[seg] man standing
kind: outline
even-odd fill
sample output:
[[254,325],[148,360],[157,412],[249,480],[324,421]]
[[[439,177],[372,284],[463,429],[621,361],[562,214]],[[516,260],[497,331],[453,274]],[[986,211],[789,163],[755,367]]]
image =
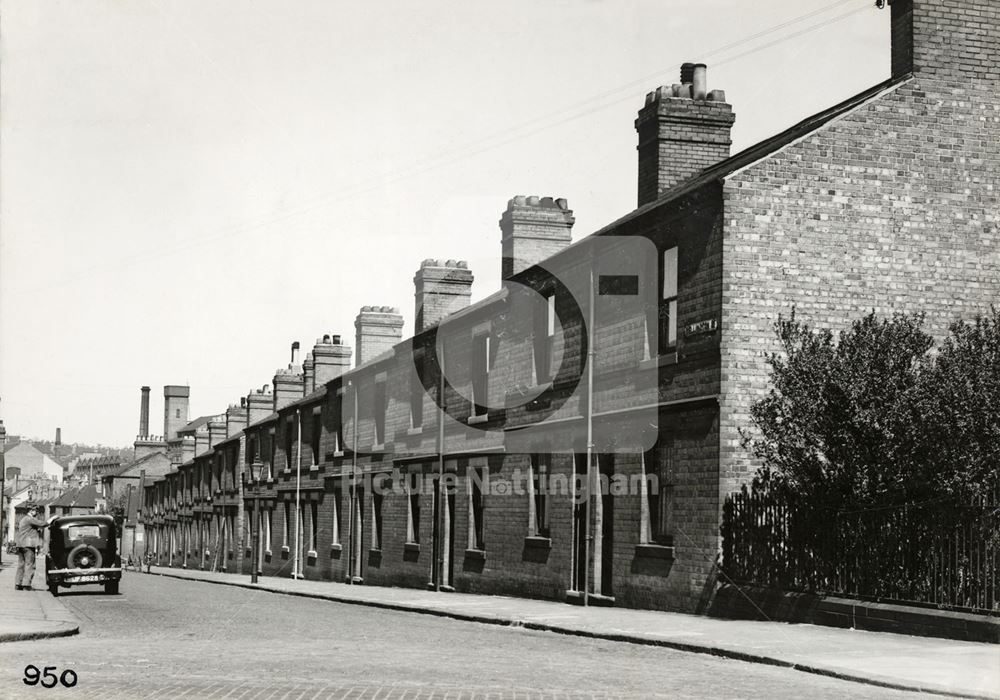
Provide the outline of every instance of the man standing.
[[39,507],[34,503],[30,501],[27,505],[27,514],[18,522],[15,537],[15,543],[18,549],[18,565],[15,578],[15,590],[32,590],[32,579],[34,574],[37,549],[43,545],[43,534],[46,523],[36,517]]

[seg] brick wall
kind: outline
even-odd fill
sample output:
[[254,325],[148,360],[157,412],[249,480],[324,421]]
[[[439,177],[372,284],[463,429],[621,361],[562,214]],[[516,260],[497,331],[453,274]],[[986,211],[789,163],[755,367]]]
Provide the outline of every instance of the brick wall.
[[[804,321],[840,329],[867,312],[926,311],[929,330],[941,337],[952,320],[972,318],[1000,298],[1000,200],[1000,106],[996,99],[1000,70],[995,59],[1000,41],[1000,6],[987,0],[913,1],[914,77],[830,124],[728,179],[724,190],[726,225],[724,250],[722,375],[723,379],[721,493],[730,492],[750,475],[755,466],[740,448],[738,430],[749,423],[749,407],[765,390],[768,375],[763,353],[776,349],[772,327],[779,313],[788,314],[793,306]],[[905,41],[906,30],[896,24],[896,42]],[[897,0],[894,13],[911,3]]]

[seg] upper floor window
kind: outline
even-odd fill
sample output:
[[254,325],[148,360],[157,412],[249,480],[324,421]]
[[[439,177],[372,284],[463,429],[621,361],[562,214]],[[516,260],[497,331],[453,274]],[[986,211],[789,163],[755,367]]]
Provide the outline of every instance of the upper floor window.
[[293,453],[293,418],[289,416],[284,425],[284,447],[285,469],[291,469],[293,465],[292,457]]
[[413,366],[411,370],[410,391],[409,401],[410,403],[410,422],[411,428],[418,428],[422,426],[423,418],[423,409],[425,390],[421,379],[424,369],[424,358],[422,350],[415,350],[413,357]]
[[473,416],[487,415],[488,410],[489,373],[492,367],[493,341],[490,333],[486,331],[473,336],[472,348],[471,379],[473,399]]
[[534,367],[536,383],[540,384],[551,380],[551,368],[552,348],[557,324],[556,307],[556,297],[554,291],[549,291],[544,296],[544,304],[539,307],[535,322],[533,351],[534,357]]
[[312,451],[313,465],[319,465],[322,461],[321,450],[322,415],[318,410],[312,414],[312,423],[310,433],[310,446]]
[[268,452],[269,456],[267,464],[266,474],[268,479],[273,479],[273,471],[276,458],[277,446],[276,441],[276,437],[274,428],[270,428],[267,435],[268,445]]
[[677,345],[678,285],[678,247],[673,247],[663,251],[661,263],[660,278],[662,282],[656,304],[650,307],[647,318],[647,339],[650,356],[673,352]]
[[386,436],[385,432],[386,422],[387,403],[386,380],[375,381],[373,396],[373,415],[375,427],[375,442],[380,445],[385,443]]

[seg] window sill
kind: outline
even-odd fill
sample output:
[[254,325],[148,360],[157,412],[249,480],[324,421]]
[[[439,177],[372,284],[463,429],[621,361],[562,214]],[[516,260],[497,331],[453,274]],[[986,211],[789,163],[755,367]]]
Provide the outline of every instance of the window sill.
[[422,435],[423,431],[423,426],[418,426],[416,427],[412,427],[407,429],[405,433],[407,437],[410,437]]
[[272,556],[272,552],[270,549],[266,549],[262,552],[265,557],[269,557]]
[[315,559],[319,556],[315,550],[308,550],[306,553],[306,558],[309,559]]
[[539,549],[551,549],[552,545],[551,537],[532,535],[524,538],[524,545],[526,548]]
[[475,549],[466,549],[464,555],[467,560],[474,560],[485,561],[486,557],[486,553],[485,550]]
[[638,363],[638,368],[641,370],[651,369],[663,366],[676,364],[678,360],[677,350],[644,360],[643,360]]
[[407,542],[403,544],[404,552],[409,553],[419,553],[421,548],[421,544],[414,542]]
[[486,422],[490,419],[488,414],[482,414],[480,415],[470,415],[466,422],[470,425],[480,424]]
[[634,552],[636,557],[649,559],[674,560],[674,546],[662,545],[653,543],[637,544]]
[[385,442],[372,444],[368,451],[372,452],[383,452],[385,449]]
[[345,454],[343,450],[337,450],[332,453],[333,458],[340,458],[344,456],[344,454]]
[[314,464],[309,467],[309,472],[311,473],[315,473],[319,472],[320,468],[319,464]]
[[289,551],[290,553],[290,548],[287,546],[282,546],[280,551],[284,554],[287,554]]

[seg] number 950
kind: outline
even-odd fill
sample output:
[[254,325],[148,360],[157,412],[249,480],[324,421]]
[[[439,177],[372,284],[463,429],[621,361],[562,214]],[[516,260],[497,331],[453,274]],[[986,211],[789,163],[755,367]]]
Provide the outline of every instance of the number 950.
[[30,686],[40,685],[45,688],[54,688],[59,682],[65,687],[72,687],[76,685],[78,680],[77,675],[73,670],[67,669],[57,678],[54,672],[58,669],[54,666],[48,666],[40,671],[38,667],[29,664],[24,670],[24,674],[23,683]]

